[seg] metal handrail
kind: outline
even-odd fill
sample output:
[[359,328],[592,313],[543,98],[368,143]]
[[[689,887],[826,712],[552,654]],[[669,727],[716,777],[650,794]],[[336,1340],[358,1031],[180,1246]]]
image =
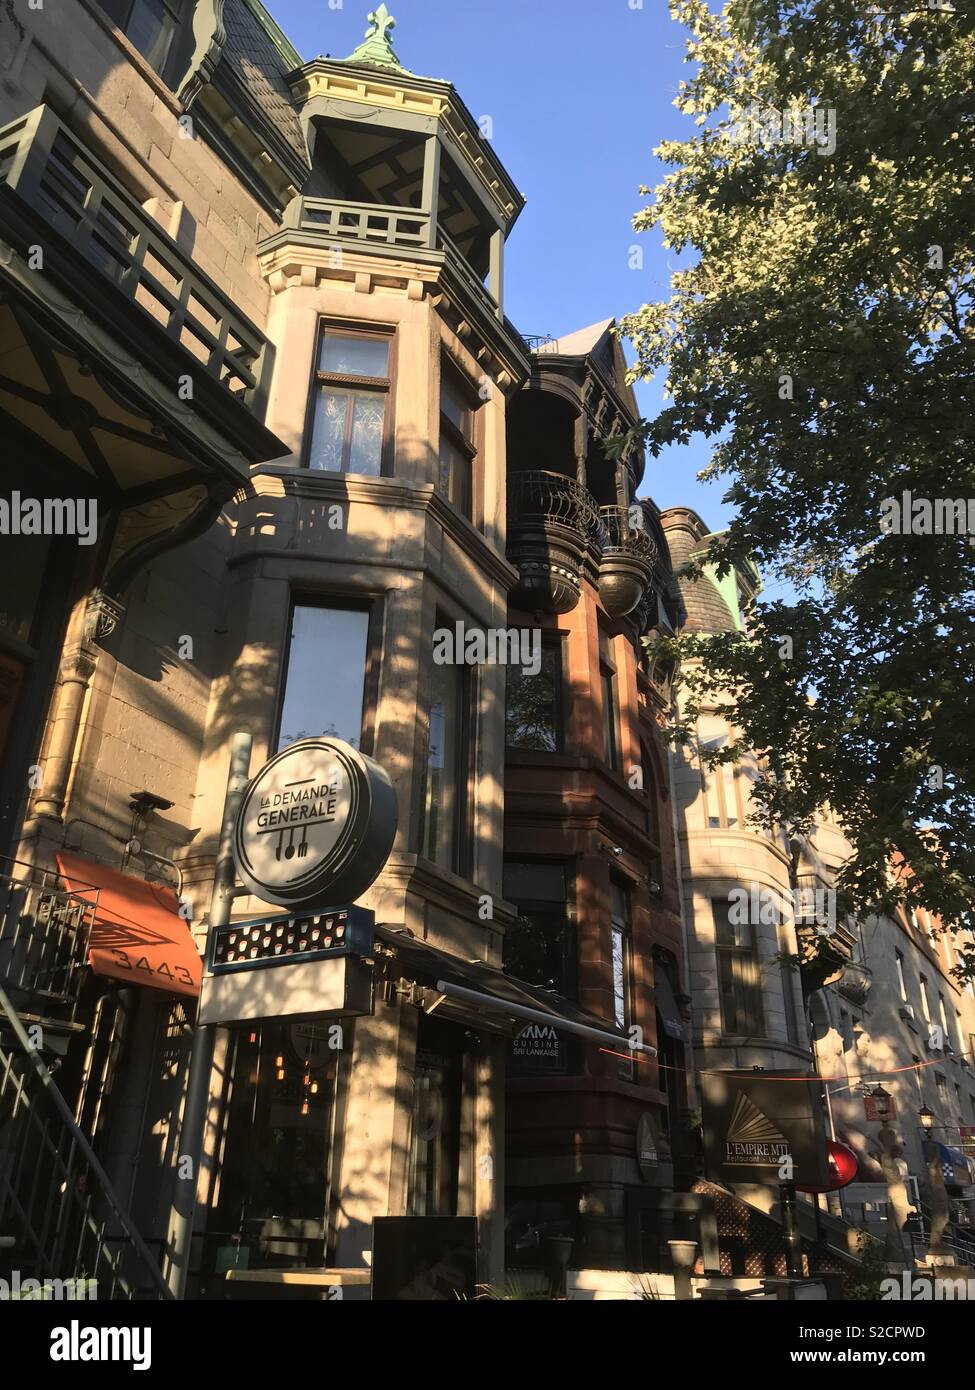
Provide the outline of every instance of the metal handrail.
[[[24,1231],[39,1261],[51,1259],[50,1249],[60,1250],[63,1241],[66,1203],[73,1202],[82,1222],[74,1258],[80,1262],[85,1234],[94,1238],[94,1267],[96,1279],[99,1264],[103,1259],[113,1274],[113,1290],[118,1286],[127,1299],[136,1293],[121,1271],[121,1254],[111,1252],[105,1222],[97,1223],[92,1213],[93,1194],[77,1185],[78,1174],[61,1156],[60,1139],[52,1138],[50,1121],[40,1118],[23,1077],[14,1067],[14,1054],[0,1048],[0,1095],[9,1088],[13,1094],[13,1119],[21,1112],[34,1127],[34,1137],[60,1181],[56,1192],[50,1191],[39,1231],[31,1219],[37,1176],[24,1206],[15,1172],[13,1178],[0,1166],[0,1188],[16,1211]],[[158,1294],[163,1300],[173,1297],[154,1258],[122,1204],[108,1176],[36,1048],[32,1044],[14,1005],[0,986],[0,1017],[4,1015],[22,1054],[56,1113],[63,1131],[71,1135],[71,1152],[78,1151],[97,1181],[99,1194],[107,1203]],[[49,1277],[65,1277],[53,1272]]]

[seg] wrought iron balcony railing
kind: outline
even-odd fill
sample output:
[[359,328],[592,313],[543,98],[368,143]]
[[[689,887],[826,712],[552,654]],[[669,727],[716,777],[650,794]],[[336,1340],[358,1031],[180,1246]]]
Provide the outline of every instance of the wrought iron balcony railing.
[[534,524],[558,526],[577,532],[584,541],[593,543],[601,550],[607,540],[599,510],[590,493],[575,480],[562,474],[537,469],[510,474],[508,483],[509,528],[519,528]]
[[604,554],[619,552],[643,562],[650,571],[657,564],[658,548],[652,537],[644,527],[633,524],[630,508],[616,506],[604,506],[599,508],[599,516],[605,531]]
[[262,333],[127,192],[91,152],[72,135],[49,107],[41,106],[0,129],[0,187],[5,195],[15,195],[136,305],[237,399],[254,408],[264,396],[265,373],[271,365],[271,348]]
[[[606,611],[617,617],[638,614],[637,621],[643,626],[646,617],[639,611],[652,582],[653,571],[658,559],[658,547],[649,532],[638,523],[634,524],[630,508],[605,505],[598,510],[606,539],[600,565],[599,588],[601,600]],[[642,511],[636,509],[637,518],[642,520]]]
[[596,503],[587,490],[572,478],[554,472],[531,470],[508,475],[508,557],[519,570],[520,580],[510,596],[512,603],[528,609],[561,613],[570,611],[579,601],[584,569],[593,577],[605,536]]

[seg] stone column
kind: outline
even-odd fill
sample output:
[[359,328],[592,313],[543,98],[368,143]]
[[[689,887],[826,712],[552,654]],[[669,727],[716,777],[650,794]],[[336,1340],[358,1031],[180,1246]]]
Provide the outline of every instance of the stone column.
[[84,700],[97,664],[97,652],[86,640],[66,651],[60,666],[57,693],[51,721],[51,728],[42,763],[42,783],[33,805],[33,815],[61,821],[79,731]]

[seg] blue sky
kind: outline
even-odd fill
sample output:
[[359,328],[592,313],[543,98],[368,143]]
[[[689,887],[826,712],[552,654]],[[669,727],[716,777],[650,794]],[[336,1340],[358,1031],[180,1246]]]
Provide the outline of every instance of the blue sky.
[[[666,0],[609,0],[386,0],[397,21],[392,40],[402,63],[417,74],[451,80],[476,118],[492,117],[494,147],[528,201],[507,245],[506,311],[523,333],[559,335],[667,296],[672,255],[662,248],[658,231],[636,237],[630,219],[641,204],[639,185],[655,186],[664,171],[651,152],[662,139],[688,135],[696,128],[671,105],[683,75],[684,30],[669,18]],[[265,0],[271,13],[303,57],[347,57],[364,36],[370,0],[301,0]],[[721,500],[724,484],[704,486],[695,477],[709,455],[703,438],[649,462],[643,490],[662,506],[693,505],[713,529],[730,517]],[[644,415],[654,415],[661,399],[658,387],[640,385],[637,393]],[[630,248],[643,246],[643,270],[630,269]]]

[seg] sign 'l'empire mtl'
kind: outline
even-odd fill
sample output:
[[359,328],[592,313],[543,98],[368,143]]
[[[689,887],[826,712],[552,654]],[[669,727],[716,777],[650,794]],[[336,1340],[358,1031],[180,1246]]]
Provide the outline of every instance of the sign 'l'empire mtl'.
[[260,770],[247,787],[235,825],[234,856],[240,881],[263,901],[283,908],[311,902],[335,905],[353,902],[370,886],[387,860],[397,828],[397,799],[388,775],[379,764],[338,739],[322,737],[300,740],[281,751]]

